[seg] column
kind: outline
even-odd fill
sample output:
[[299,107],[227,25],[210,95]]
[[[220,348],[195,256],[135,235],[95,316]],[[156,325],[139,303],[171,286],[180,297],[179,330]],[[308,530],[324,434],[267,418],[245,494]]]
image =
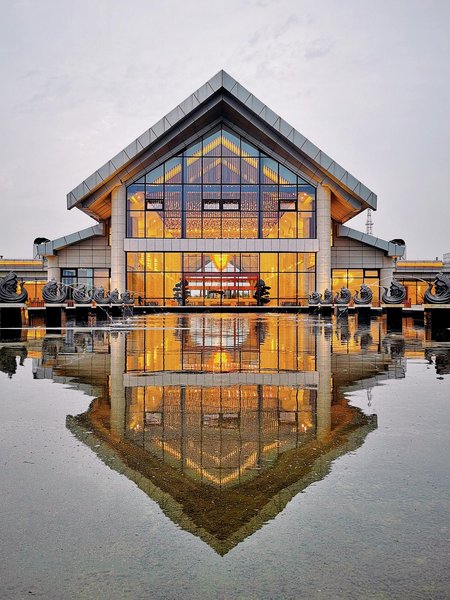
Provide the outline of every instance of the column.
[[55,256],[47,256],[47,277],[49,282],[53,277],[56,281],[61,282],[61,272],[59,266],[59,258],[56,254]]
[[111,372],[110,403],[111,408],[110,417],[110,430],[123,436],[125,431],[125,417],[126,409],[125,390],[123,380],[125,369],[125,332],[119,332],[115,335],[112,333],[110,342],[111,346],[110,365]]
[[383,265],[380,271],[380,286],[383,286],[389,288],[391,282],[393,278],[394,266],[394,262],[392,257],[383,257]]
[[317,191],[317,237],[319,244],[319,250],[316,257],[316,290],[323,294],[324,290],[330,287],[331,283],[331,193],[329,188],[319,184]]
[[317,390],[316,417],[316,435],[319,440],[331,432],[331,393],[332,383],[331,360],[331,339],[325,335],[323,328],[317,335],[316,340],[316,368],[319,374],[319,382]]
[[124,242],[126,230],[126,186],[123,184],[113,189],[111,196],[111,290],[117,288],[119,292],[123,292],[126,288],[126,272],[125,261]]

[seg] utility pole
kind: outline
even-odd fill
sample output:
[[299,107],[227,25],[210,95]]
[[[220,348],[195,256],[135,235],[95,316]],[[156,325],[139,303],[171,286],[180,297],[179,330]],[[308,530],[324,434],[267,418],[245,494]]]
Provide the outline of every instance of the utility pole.
[[373,235],[373,229],[372,210],[367,208],[366,232],[369,235]]

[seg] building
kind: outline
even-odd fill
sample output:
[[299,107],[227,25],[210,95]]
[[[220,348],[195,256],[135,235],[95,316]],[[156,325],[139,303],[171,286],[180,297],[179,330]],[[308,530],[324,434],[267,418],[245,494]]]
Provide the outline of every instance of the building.
[[95,219],[99,224],[74,234],[41,244],[37,248],[39,255],[48,259],[48,276],[73,286],[83,284],[134,292],[137,303],[159,306],[176,306],[183,303],[192,306],[235,306],[256,305],[255,287],[261,278],[268,288],[269,306],[305,305],[311,291],[349,287],[353,293],[363,282],[372,287],[376,305],[380,284],[391,281],[395,259],[403,255],[404,247],[349,228],[344,223],[366,209],[377,209],[377,197],[372,191],[255,97],[224,71],[220,71],[203,86],[70,192],[67,197],[68,209],[78,208]]

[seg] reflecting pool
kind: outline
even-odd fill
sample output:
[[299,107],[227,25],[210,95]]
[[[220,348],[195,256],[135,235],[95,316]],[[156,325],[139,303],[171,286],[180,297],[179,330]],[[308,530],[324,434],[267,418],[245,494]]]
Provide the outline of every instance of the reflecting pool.
[[359,326],[355,316],[328,319],[305,315],[273,314],[164,314],[89,327],[72,324],[59,331],[38,327],[20,332],[15,341],[0,341],[0,389],[2,401],[1,470],[1,597],[86,598],[446,598],[450,596],[449,557],[450,343],[432,341],[422,327],[405,318],[402,332],[389,333],[381,317]]

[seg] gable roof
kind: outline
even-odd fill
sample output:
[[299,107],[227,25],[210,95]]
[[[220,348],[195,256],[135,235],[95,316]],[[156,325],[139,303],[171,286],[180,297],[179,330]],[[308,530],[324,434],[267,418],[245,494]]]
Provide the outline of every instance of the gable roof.
[[[105,199],[114,187],[135,178],[138,173],[153,163],[158,164],[168,157],[167,153],[187,145],[189,136],[200,135],[199,129],[212,124],[210,119],[223,117],[225,105],[233,123],[243,127],[244,135],[259,132],[263,137],[264,151],[291,166],[297,166],[302,177],[306,173],[312,182],[321,183],[330,187],[340,205],[337,212],[338,220],[343,221],[354,216],[366,208],[377,209],[377,195],[369,189],[340,165],[257,98],[222,69],[207,82],[130,144],[66,195],[68,208],[77,207],[98,219],[106,217],[107,209]],[[256,142],[261,147],[261,137]]]

